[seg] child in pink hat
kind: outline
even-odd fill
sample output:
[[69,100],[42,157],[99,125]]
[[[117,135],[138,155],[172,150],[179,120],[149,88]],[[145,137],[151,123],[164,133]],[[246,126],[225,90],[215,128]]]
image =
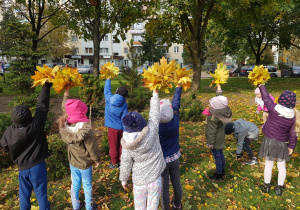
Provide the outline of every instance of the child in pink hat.
[[[265,105],[261,95],[260,90],[261,89],[257,88],[255,90],[256,97],[255,98],[255,103],[258,105],[257,108],[256,114],[259,114],[260,111],[263,111],[263,122],[265,123],[268,117],[268,115],[269,113],[267,108],[266,105]],[[276,99],[270,94],[269,95],[272,100],[273,100],[274,104],[275,104],[274,100]]]
[[231,117],[232,113],[228,105],[228,99],[222,95],[221,85],[218,85],[217,96],[213,97],[209,102],[209,109],[204,111],[203,114],[207,115],[205,122],[206,122],[205,133],[207,146],[211,149],[214,157],[216,166],[216,170],[214,174],[209,177],[212,181],[223,180],[225,173],[225,158],[223,153],[223,149],[225,146],[225,132],[223,124],[231,122]]
[[92,176],[92,165],[96,162],[96,168],[99,164],[100,160],[100,151],[93,132],[92,127],[86,115],[88,110],[87,105],[80,100],[76,99],[68,99],[69,94],[69,90],[65,90],[62,106],[63,111],[65,114],[61,116],[58,120],[59,126],[59,131],[62,139],[67,145],[68,158],[70,163],[71,177],[72,182],[71,187],[71,197],[73,209],[80,209],[82,205],[79,200],[79,193],[81,186],[81,180],[83,186],[85,197],[85,208],[88,210],[97,209],[95,204],[93,203]]

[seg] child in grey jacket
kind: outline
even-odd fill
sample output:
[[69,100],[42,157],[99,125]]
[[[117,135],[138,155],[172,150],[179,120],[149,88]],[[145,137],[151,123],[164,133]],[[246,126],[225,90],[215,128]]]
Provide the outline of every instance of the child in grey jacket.
[[158,133],[160,117],[160,103],[157,90],[154,90],[150,103],[150,111],[149,115],[148,126],[146,120],[137,112],[129,112],[123,117],[122,121],[126,131],[124,132],[121,140],[122,148],[121,162],[119,179],[122,183],[123,188],[127,190],[127,182],[130,176],[132,170],[132,175],[133,189],[135,209],[158,209],[159,201],[161,193],[161,175],[166,166],[161,147]]
[[259,134],[259,129],[254,123],[250,122],[247,121],[243,119],[239,119],[231,123],[226,124],[225,129],[225,134],[228,135],[233,133],[234,137],[237,138],[237,149],[236,153],[237,155],[237,159],[240,160],[242,156],[243,147],[244,148],[248,154],[250,158],[250,160],[245,162],[246,164],[253,165],[258,163],[257,159],[254,155],[250,145],[254,139],[257,139]]

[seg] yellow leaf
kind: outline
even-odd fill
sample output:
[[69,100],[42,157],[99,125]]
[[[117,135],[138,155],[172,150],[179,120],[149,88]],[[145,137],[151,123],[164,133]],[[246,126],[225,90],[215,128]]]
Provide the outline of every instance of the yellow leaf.
[[100,73],[101,75],[101,79],[105,78],[106,79],[112,79],[116,77],[119,73],[119,68],[113,65],[115,64],[113,63],[108,62],[102,66],[101,67]]
[[144,84],[143,87],[147,87],[151,90],[160,89],[160,90],[166,92],[164,93],[169,93],[169,88],[170,90],[173,86],[171,82],[174,80],[174,76],[176,69],[176,65],[175,60],[173,60],[168,64],[166,59],[163,57],[164,58],[160,59],[160,63],[154,63],[154,65],[150,67],[146,70],[144,68],[144,73],[142,74],[143,78],[142,80]]
[[215,79],[211,82],[210,86],[212,86],[214,84],[222,84],[227,83],[227,81],[229,77],[229,70],[227,70],[227,66],[225,65],[222,64],[224,63],[220,63],[216,65],[218,66],[217,67],[215,71],[215,74],[210,73]]
[[206,195],[211,198],[212,198],[213,194],[212,196],[212,193],[208,192]]
[[185,67],[181,69],[177,67],[174,78],[174,83],[176,86],[180,84],[185,91],[189,88],[190,88],[192,80],[193,70],[194,69],[189,69],[188,71]]
[[248,76],[249,80],[249,82],[255,86],[262,84],[264,85],[270,78],[270,75],[267,68],[264,68],[263,65],[259,65],[261,66],[255,66],[253,70],[253,71],[250,72]]
[[295,157],[293,158],[298,157],[299,157],[299,154],[295,152],[296,153],[292,153],[292,157]]
[[259,178],[263,176],[263,173],[255,172],[251,174],[253,175],[251,176],[257,177],[255,178]]
[[194,190],[194,186],[192,186],[188,184],[185,186],[185,189],[189,191],[190,190]]
[[292,173],[288,173],[288,175],[294,178],[299,177],[299,174],[294,172],[290,172]]

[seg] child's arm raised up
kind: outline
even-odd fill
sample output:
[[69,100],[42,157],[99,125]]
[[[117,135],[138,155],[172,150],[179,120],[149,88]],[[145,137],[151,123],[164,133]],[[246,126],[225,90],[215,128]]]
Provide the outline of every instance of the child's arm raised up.
[[39,95],[39,96],[36,107],[36,111],[35,116],[34,115],[35,120],[42,120],[37,123],[43,123],[38,125],[44,126],[45,123],[47,119],[47,114],[49,109],[50,97],[50,89],[52,85],[52,83],[50,83],[46,82],[44,86],[43,86]]
[[172,102],[172,105],[173,109],[178,109],[179,111],[180,107],[181,98],[182,88],[180,84],[176,87],[174,95]]
[[216,96],[220,96],[221,95],[222,97],[223,93],[223,90],[222,92],[221,85],[219,84],[217,84],[217,87]]
[[65,90],[62,103],[62,108],[61,106],[63,113],[66,113],[65,106],[66,101],[68,100],[69,94],[69,89],[65,89]]
[[159,101],[158,90],[156,89],[157,90],[153,90],[153,96],[151,97],[150,104],[149,120],[148,121],[149,127],[152,128],[157,129],[157,133],[158,131],[160,116],[160,106]]
[[275,105],[266,88],[264,85],[259,85],[259,87],[261,94],[263,100],[265,105],[267,108],[269,110],[275,106]]
[[105,82],[105,83],[104,91],[105,101],[109,100],[110,96],[112,96],[113,95],[111,91],[111,80],[109,79],[108,78]]

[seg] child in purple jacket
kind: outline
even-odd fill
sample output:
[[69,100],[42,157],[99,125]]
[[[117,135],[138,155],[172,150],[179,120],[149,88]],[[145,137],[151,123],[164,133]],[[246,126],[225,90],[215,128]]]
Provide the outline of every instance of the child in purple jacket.
[[274,160],[276,160],[279,173],[278,174],[278,183],[275,189],[276,195],[281,196],[284,182],[286,177],[286,162],[290,159],[289,155],[291,155],[296,145],[297,141],[297,133],[299,134],[300,127],[298,122],[300,115],[299,111],[295,108],[296,100],[296,93],[286,90],[281,94],[278,100],[278,104],[275,104],[269,95],[267,89],[263,84],[259,87],[264,103],[269,111],[268,119],[264,125],[262,131],[265,136],[262,142],[259,153],[259,158],[265,158],[264,181],[264,185],[261,186],[261,190],[266,193],[270,193],[270,183],[271,179]]

